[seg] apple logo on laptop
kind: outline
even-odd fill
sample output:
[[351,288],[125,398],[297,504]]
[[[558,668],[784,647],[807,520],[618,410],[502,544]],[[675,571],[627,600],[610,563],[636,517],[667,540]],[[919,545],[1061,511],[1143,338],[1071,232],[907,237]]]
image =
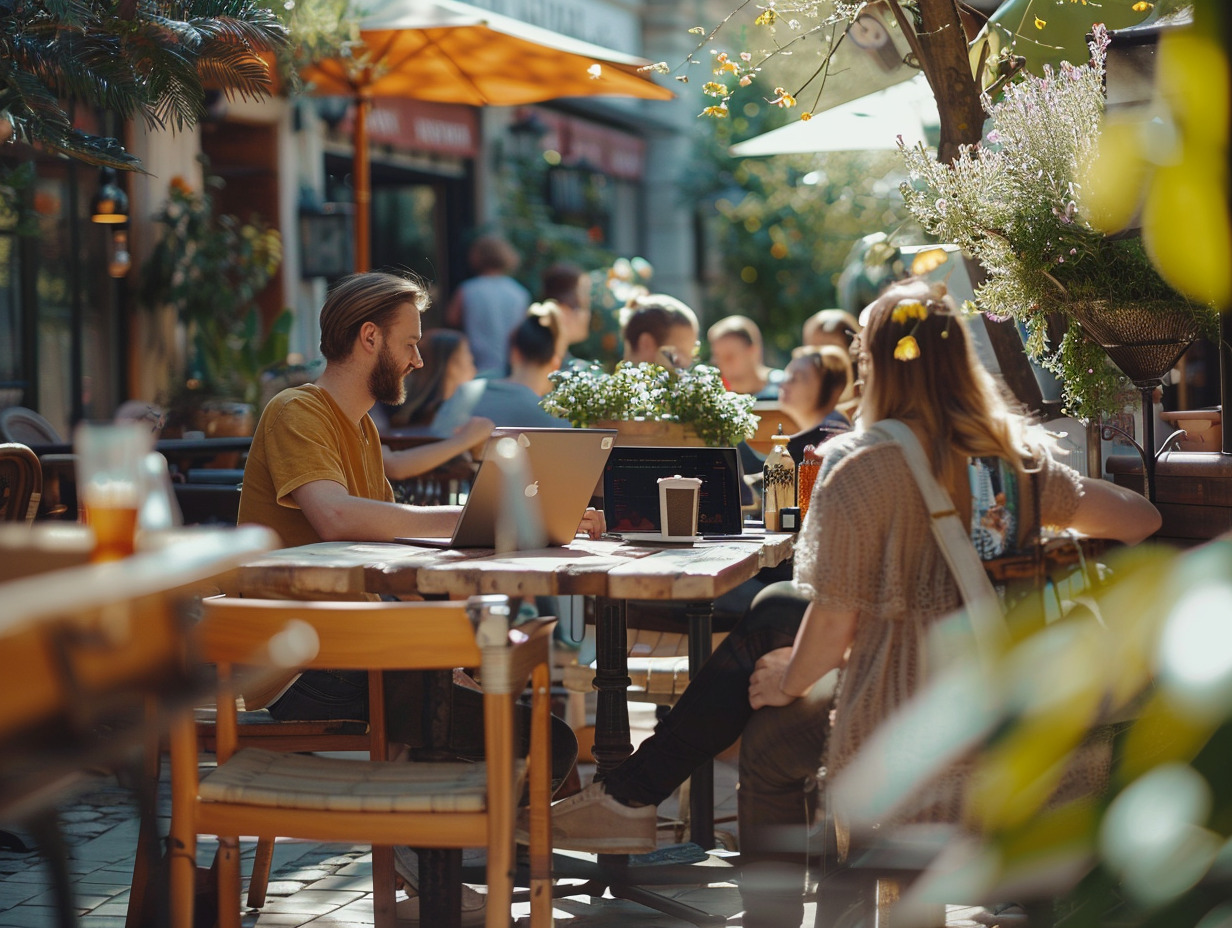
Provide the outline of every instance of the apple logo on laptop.
[[524,495],[528,498],[532,498],[538,495],[539,489],[539,481],[534,481],[534,482],[526,486],[524,490]]

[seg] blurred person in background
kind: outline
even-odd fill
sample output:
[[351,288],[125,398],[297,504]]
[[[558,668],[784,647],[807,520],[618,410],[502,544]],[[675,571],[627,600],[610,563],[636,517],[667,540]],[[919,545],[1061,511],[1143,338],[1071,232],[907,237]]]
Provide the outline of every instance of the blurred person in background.
[[621,334],[624,351],[623,360],[633,363],[647,362],[675,368],[687,368],[693,364],[698,350],[699,326],[695,312],[680,300],[665,294],[649,294],[633,297],[620,312]]
[[804,321],[802,328],[802,345],[807,346],[815,346],[832,345],[849,351],[855,337],[860,331],[858,320],[854,315],[842,309],[829,308],[820,310]]
[[559,369],[565,346],[561,311],[555,303],[533,304],[511,335],[508,348],[512,370],[510,376],[501,379],[479,378],[461,386],[440,408],[431,426],[433,434],[451,435],[473,418],[473,413],[481,410],[486,420],[500,427],[569,427],[569,423],[546,412],[539,402],[552,388],[548,375]]
[[[466,336],[456,329],[431,329],[424,332],[419,346],[424,366],[404,379],[406,401],[393,406],[377,403],[371,414],[374,419],[383,418],[388,428],[429,427],[441,405],[463,385],[475,377],[476,369]],[[404,480],[427,473],[484,441],[493,429],[492,420],[473,416],[469,421],[460,422],[455,430],[440,441],[395,451],[382,444],[382,457],[386,476],[392,481]]]
[[561,362],[562,369],[589,363],[574,356],[568,349],[586,340],[590,336],[591,316],[591,276],[578,265],[566,262],[558,262],[545,269],[541,278],[541,302],[554,302],[560,310],[566,349]]
[[788,441],[787,450],[797,465],[803,460],[806,445],[820,446],[823,441],[837,433],[850,430],[852,423],[837,407],[841,399],[850,388],[852,377],[849,355],[846,350],[828,346],[818,348],[803,346],[793,351],[793,358],[786,368],[786,376],[780,387],[779,404],[801,428]]
[[728,390],[762,399],[776,399],[785,372],[766,366],[761,330],[752,319],[741,315],[730,315],[713,324],[707,332],[711,363],[717,368]]
[[468,253],[468,260],[476,275],[461,285],[446,308],[445,325],[461,329],[466,333],[477,369],[485,375],[502,376],[508,372],[507,348],[509,335],[522,319],[531,301],[530,292],[510,276],[520,264],[520,256],[506,240],[497,235],[485,235],[475,240]]

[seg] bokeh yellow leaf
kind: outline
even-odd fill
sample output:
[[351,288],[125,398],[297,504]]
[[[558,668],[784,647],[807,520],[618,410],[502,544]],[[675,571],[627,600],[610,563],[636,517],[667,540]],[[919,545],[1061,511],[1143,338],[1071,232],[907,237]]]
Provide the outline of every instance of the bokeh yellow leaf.
[[1184,163],[1158,167],[1148,190],[1142,216],[1143,240],[1152,260],[1168,282],[1193,299],[1223,307],[1232,303],[1232,267],[1227,259],[1232,250],[1232,231],[1226,206],[1223,165],[1208,152],[1200,157],[1188,151]]

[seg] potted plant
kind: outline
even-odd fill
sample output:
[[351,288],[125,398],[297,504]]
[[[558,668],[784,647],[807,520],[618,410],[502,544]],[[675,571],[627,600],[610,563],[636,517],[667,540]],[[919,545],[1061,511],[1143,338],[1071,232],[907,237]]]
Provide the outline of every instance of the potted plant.
[[[265,330],[257,297],[276,273],[283,257],[280,233],[257,218],[245,223],[231,215],[215,215],[209,189],[222,185],[219,178],[206,178],[206,189],[197,193],[179,176],[171,181],[168,200],[155,218],[165,229],[142,268],[141,297],[147,307],[173,307],[185,334],[187,359],[184,375],[172,390],[169,409],[181,427],[192,427],[216,436],[254,425],[254,408],[260,399],[262,374],[286,359],[293,314],[285,308]],[[225,419],[242,421],[222,424]]]
[[[1213,335],[1217,321],[1216,310],[1179,295],[1157,272],[1139,237],[1105,236],[1084,202],[1082,180],[1095,155],[1104,107],[1103,84],[1107,31],[1094,27],[1089,66],[1063,63],[1059,72],[1045,66],[1043,77],[1027,74],[1020,83],[1007,86],[998,102],[983,99],[992,124],[984,145],[964,148],[952,163],[938,163],[921,147],[903,149],[911,180],[901,186],[909,210],[928,231],[943,241],[957,243],[987,270],[987,280],[976,288],[977,308],[995,319],[1013,318],[1025,326],[1027,352],[1061,380],[1064,410],[1083,419],[1121,411],[1129,398],[1131,379],[1141,387],[1163,376],[1197,335]],[[1111,356],[1121,371],[1105,362]]]
[[713,446],[733,446],[753,434],[758,420],[751,410],[755,398],[726,391],[717,368],[699,364],[687,369],[670,370],[656,364],[621,362],[609,373],[597,365],[554,372],[550,377],[554,389],[541,400],[542,407],[552,414],[568,420],[576,427],[617,427],[621,432],[621,444],[699,444]]

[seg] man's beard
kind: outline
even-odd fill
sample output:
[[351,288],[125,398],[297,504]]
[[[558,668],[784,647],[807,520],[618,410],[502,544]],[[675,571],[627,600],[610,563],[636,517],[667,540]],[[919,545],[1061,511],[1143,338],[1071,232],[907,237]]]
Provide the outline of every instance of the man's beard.
[[404,381],[406,370],[398,365],[392,353],[386,345],[382,345],[376,365],[370,373],[368,383],[369,392],[377,402],[392,406],[398,406],[405,402],[407,395]]

